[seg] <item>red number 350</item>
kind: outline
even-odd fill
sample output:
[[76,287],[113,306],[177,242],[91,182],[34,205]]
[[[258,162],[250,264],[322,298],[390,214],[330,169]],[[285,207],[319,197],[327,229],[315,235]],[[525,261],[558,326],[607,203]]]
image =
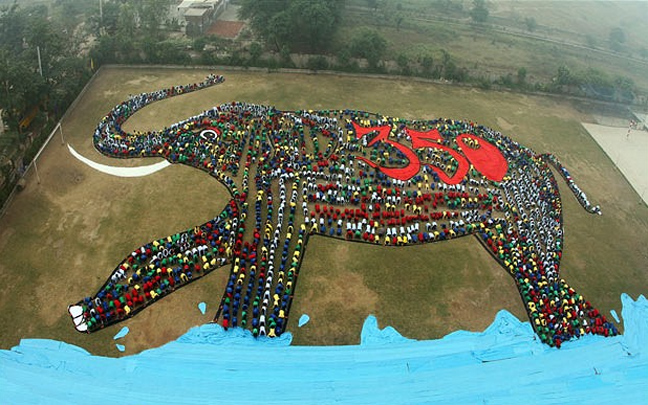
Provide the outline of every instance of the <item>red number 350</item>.
[[[363,127],[353,122],[354,129],[358,139],[367,134],[375,131],[379,133],[366,146],[371,146],[381,141],[393,146],[407,158],[409,162],[408,166],[395,168],[383,167],[363,157],[356,157],[372,167],[377,169],[390,177],[404,181],[409,180],[420,171],[422,164],[413,149],[432,148],[443,150],[452,156],[458,164],[456,171],[452,176],[448,176],[446,172],[434,166],[426,165],[429,169],[433,170],[444,183],[452,185],[460,183],[469,171],[471,165],[485,177],[493,181],[501,181],[508,170],[508,164],[498,148],[487,141],[472,134],[465,133],[457,136],[455,140],[463,153],[441,144],[443,139],[437,129],[423,132],[406,128],[406,132],[411,139],[412,149],[388,138],[392,126],[388,125],[373,127]],[[471,145],[466,144],[466,140],[472,140]]]

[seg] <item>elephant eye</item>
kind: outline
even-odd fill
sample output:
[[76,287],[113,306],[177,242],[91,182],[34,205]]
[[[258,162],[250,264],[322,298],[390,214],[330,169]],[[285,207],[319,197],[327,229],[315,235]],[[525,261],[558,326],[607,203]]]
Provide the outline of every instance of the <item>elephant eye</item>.
[[215,130],[211,129],[206,129],[202,131],[201,131],[199,136],[203,139],[207,141],[215,142],[217,140],[218,134]]

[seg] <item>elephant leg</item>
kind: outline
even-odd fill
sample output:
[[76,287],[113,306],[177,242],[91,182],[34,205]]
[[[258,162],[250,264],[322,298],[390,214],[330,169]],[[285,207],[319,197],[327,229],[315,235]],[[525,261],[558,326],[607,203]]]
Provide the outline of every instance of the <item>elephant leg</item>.
[[477,237],[514,279],[533,328],[542,342],[552,346],[560,347],[563,342],[589,334],[612,336],[618,334],[616,327],[559,276],[560,252],[549,252],[539,253],[537,247],[542,246],[520,238],[516,232],[508,232],[505,227],[485,228]]
[[307,229],[303,216],[296,209],[297,194],[295,188],[290,189],[280,180],[279,187],[279,199],[273,198],[270,190],[266,190],[258,194],[254,215],[247,216],[249,222],[244,229],[253,228],[252,239],[236,244],[242,247],[235,256],[232,271],[218,310],[214,318],[214,322],[220,322],[225,328],[239,326],[251,330],[254,336],[279,336],[285,331],[301,262],[302,253],[308,237]]
[[94,296],[85,298],[67,308],[77,331],[89,333],[129,318],[158,300],[230,261],[238,213],[235,204],[229,203],[218,217],[194,228],[146,244],[137,248],[119,263],[100,289]]

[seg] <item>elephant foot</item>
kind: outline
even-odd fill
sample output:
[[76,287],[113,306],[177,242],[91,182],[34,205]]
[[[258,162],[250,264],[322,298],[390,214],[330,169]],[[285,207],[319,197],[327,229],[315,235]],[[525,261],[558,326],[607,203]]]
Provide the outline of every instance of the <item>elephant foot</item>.
[[68,305],[68,311],[71,317],[76,329],[80,332],[87,332],[88,326],[84,318],[84,312],[82,307],[78,305]]

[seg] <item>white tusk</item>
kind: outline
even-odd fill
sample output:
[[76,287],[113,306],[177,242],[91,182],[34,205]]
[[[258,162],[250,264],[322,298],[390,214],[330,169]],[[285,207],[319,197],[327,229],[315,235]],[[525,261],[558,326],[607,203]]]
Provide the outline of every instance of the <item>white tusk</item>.
[[81,155],[68,144],[68,149],[72,155],[82,162],[100,172],[119,177],[141,177],[149,175],[161,170],[171,165],[167,160],[150,165],[137,167],[120,167],[104,165],[93,161]]

